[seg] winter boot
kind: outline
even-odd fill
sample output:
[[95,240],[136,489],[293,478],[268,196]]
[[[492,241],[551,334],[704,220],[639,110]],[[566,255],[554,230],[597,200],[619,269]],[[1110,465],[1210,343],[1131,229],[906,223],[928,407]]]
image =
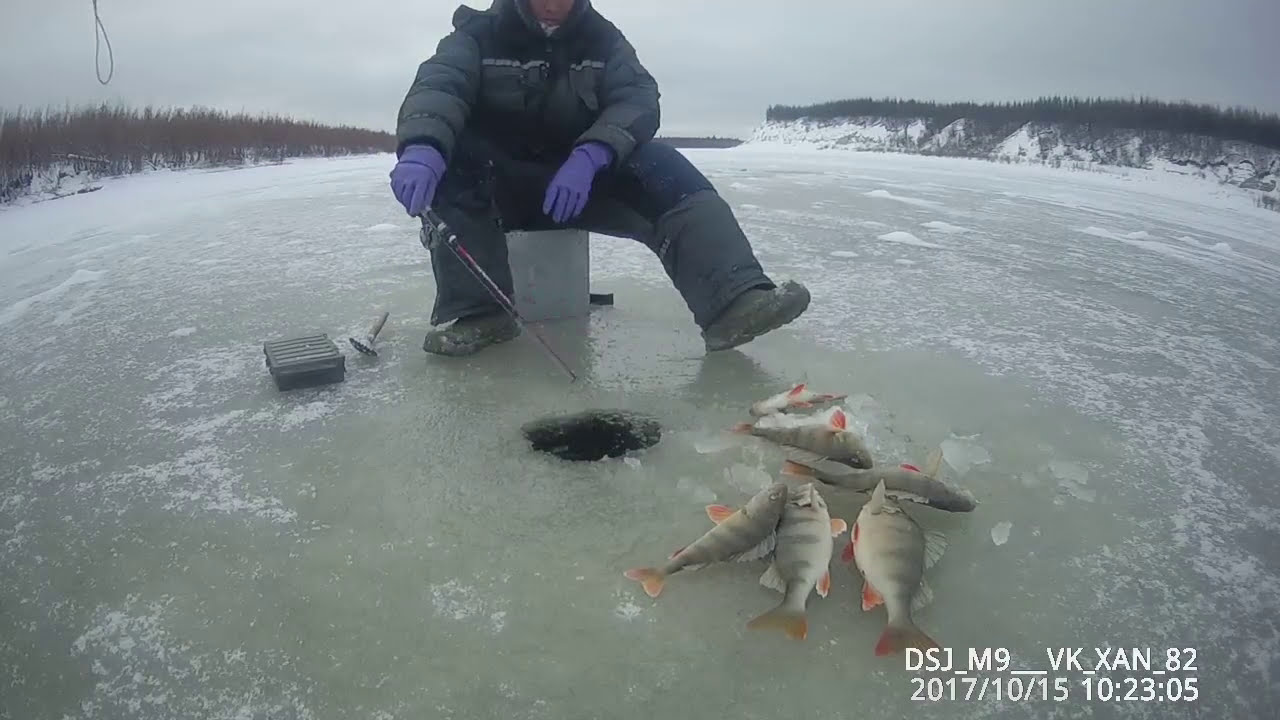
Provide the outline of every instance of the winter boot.
[[806,287],[794,281],[788,281],[772,289],[751,288],[743,292],[710,324],[701,332],[708,352],[733,348],[789,323],[801,315],[807,308],[810,302],[810,294]]
[[519,336],[520,329],[513,319],[503,311],[460,318],[447,327],[433,330],[426,334],[422,350],[432,354],[451,356],[463,356],[473,354],[486,347],[511,340]]

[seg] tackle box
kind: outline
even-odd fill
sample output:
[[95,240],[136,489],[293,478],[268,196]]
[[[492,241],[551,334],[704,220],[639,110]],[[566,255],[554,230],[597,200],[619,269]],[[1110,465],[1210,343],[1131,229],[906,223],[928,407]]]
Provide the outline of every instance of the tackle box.
[[263,347],[266,365],[279,390],[283,391],[341,382],[345,379],[345,357],[339,351],[338,346],[324,333],[286,339],[267,341]]

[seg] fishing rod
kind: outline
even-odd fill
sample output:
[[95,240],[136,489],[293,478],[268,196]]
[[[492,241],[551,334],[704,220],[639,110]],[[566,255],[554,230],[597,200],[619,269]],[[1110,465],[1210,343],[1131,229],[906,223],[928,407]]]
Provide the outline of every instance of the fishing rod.
[[432,209],[428,208],[419,216],[423,226],[420,235],[421,244],[431,251],[435,245],[431,239],[435,230],[434,236],[443,240],[445,245],[471,273],[512,318],[522,330],[529,329],[545,350],[570,377],[572,382],[577,381],[577,376],[565,361],[555,352],[547,341],[535,328],[529,327],[520,315],[511,300],[479,265],[465,248],[460,243],[456,234],[442,218]]

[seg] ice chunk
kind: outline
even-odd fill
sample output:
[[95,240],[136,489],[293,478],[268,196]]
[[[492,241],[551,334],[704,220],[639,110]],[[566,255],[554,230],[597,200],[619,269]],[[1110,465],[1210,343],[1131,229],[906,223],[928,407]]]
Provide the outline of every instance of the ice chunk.
[[195,333],[198,329],[195,327],[180,327],[168,333],[168,337],[185,337]]
[[632,457],[628,456],[623,458],[623,462],[628,466],[633,469],[638,470],[642,467],[642,463],[639,459]]
[[846,258],[856,258],[860,256],[857,253],[852,251],[838,250],[830,252],[831,257]]
[[366,228],[366,232],[393,232],[399,230],[400,227],[391,223],[379,223]]
[[757,466],[751,466],[741,463],[735,463],[724,470],[725,479],[733,487],[746,493],[753,494],[769,486],[773,481],[769,474]]
[[702,485],[692,477],[684,476],[677,480],[677,490],[691,498],[693,502],[704,504],[714,503],[717,498],[715,492]]
[[965,436],[957,436],[953,434],[947,439],[943,440],[941,444],[946,464],[953,468],[957,474],[964,475],[974,466],[989,463],[991,459],[989,452],[975,441],[979,435]]
[[903,258],[899,258],[895,260],[895,263],[900,265],[909,266],[917,264],[914,260]]
[[708,436],[696,438],[693,442],[693,446],[696,452],[700,454],[713,454],[722,452],[738,445],[733,437],[724,433],[719,433]]
[[1048,471],[1058,480],[1060,494],[1072,497],[1078,500],[1086,502],[1096,502],[1096,491],[1086,487],[1089,476],[1088,469],[1075,462],[1054,459],[1047,464]]
[[1080,464],[1073,462],[1054,459],[1048,463],[1048,470],[1058,479],[1075,483],[1081,485],[1087,484],[1089,475],[1088,470]]
[[998,546],[1004,545],[1008,541],[1012,527],[1012,523],[1008,521],[1002,521],[997,523],[992,527],[990,532],[993,543]]

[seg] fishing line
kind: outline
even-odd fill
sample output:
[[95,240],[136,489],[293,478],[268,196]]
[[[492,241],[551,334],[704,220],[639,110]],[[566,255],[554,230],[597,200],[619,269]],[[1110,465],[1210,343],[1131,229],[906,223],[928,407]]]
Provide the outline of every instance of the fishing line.
[[[100,17],[98,9],[98,0],[92,0],[92,5],[95,23],[95,68],[99,82],[104,86],[108,84],[114,73],[114,57],[109,38]],[[105,41],[109,58],[110,68],[106,79],[103,80],[100,60],[101,44]]]

